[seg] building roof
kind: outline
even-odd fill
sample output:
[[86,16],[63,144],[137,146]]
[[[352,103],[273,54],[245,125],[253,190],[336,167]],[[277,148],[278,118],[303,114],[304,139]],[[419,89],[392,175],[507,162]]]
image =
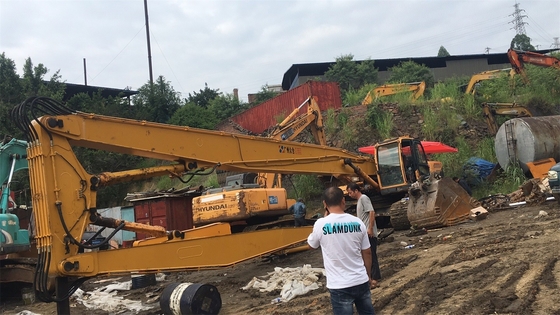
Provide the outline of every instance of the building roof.
[[66,100],[77,94],[82,93],[86,93],[91,96],[95,93],[100,92],[102,97],[107,97],[111,96],[115,97],[119,96],[124,97],[128,97],[132,95],[138,94],[138,91],[136,91],[125,89],[119,89],[103,87],[86,85],[69,83],[64,83],[66,87],[65,92],[64,99]]
[[[465,60],[487,58],[489,65],[509,63],[507,53],[496,53],[492,54],[458,55],[454,56],[440,57],[416,57],[385,59],[374,59],[374,66],[380,71],[386,71],[390,68],[398,65],[402,62],[409,61],[424,65],[430,68],[439,68],[446,67],[447,61]],[[293,64],[284,74],[282,82],[282,88],[285,90],[289,90],[295,80],[301,76],[323,76],[328,69],[337,62],[332,62],[298,64]],[[543,50],[536,50],[537,53],[545,54],[556,50],[554,49],[547,49]],[[362,60],[356,62],[360,63]]]

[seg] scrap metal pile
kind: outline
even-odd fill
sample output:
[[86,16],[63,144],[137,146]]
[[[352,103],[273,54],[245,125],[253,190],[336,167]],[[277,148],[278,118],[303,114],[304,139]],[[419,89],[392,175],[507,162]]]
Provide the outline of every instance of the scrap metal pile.
[[509,194],[501,194],[489,196],[485,198],[480,199],[481,205],[488,210],[499,210],[511,208],[513,204],[524,202],[528,205],[538,205],[544,203],[547,199],[550,190],[548,186],[548,179],[542,180],[538,178],[534,178],[528,180],[521,185],[519,189]]

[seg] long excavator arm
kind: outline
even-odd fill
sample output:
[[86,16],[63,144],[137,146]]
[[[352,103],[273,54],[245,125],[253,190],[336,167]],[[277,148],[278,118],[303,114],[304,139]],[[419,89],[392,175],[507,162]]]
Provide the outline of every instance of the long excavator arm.
[[560,59],[553,56],[546,55],[534,52],[514,50],[515,49],[509,49],[507,53],[510,62],[513,68],[517,73],[521,75],[526,82],[528,81],[524,65],[529,64],[544,67],[550,67],[555,68],[560,70]]
[[[309,127],[315,140],[319,145],[326,145],[326,137],[324,132],[322,116],[320,108],[316,101],[313,97],[309,97],[299,106],[292,111],[284,120],[273,127],[268,136],[268,138],[285,141],[292,141],[307,128]],[[277,173],[259,173],[257,179],[261,187],[273,188],[274,187],[281,187],[281,175]],[[305,105],[307,105],[307,110],[304,114],[297,116],[300,110]]]
[[[353,154],[341,149],[228,133],[75,112],[48,98],[30,98],[14,109],[11,117],[26,135],[29,144],[27,151],[35,220],[37,225],[36,237],[39,259],[36,276],[36,287],[45,301],[67,300],[67,296],[52,297],[48,292],[48,279],[54,277],[64,283],[71,276],[87,277],[99,275],[138,271],[152,271],[194,269],[227,266],[243,260],[279,250],[305,240],[310,231],[310,227],[268,230],[232,235],[228,224],[217,224],[186,231],[167,231],[163,228],[101,217],[96,210],[97,188],[116,183],[167,174],[199,174],[217,167],[227,170],[238,171],[335,175],[339,174],[356,176],[356,170],[369,176],[363,180],[376,184],[371,177],[378,172],[373,159]],[[174,162],[170,165],[113,173],[89,174],[80,163],[72,150],[73,147],[84,147]],[[132,248],[100,252],[78,253],[79,247],[89,247],[78,242],[89,224],[114,228],[116,232],[120,230],[140,231],[157,237]],[[80,284],[81,279],[69,285],[69,293]],[[44,113],[42,117],[32,117],[35,112]]]
[[466,88],[465,94],[476,94],[476,84],[482,81],[497,78],[504,74],[506,71],[509,72],[509,76],[512,77],[516,72],[511,68],[506,68],[508,69],[503,69],[484,71],[476,74],[472,76]]
[[382,85],[382,86],[375,88],[368,93],[362,102],[362,105],[367,105],[372,103],[372,102],[380,97],[392,95],[405,92],[412,92],[412,99],[415,100],[422,96],[425,90],[426,86],[424,81],[419,82],[403,83]]
[[[308,127],[310,127],[315,140],[321,145],[326,145],[326,137],[324,133],[321,111],[315,99],[310,97],[298,107],[280,123],[275,126],[269,136],[269,137],[273,139],[291,141],[296,137],[304,130]],[[295,116],[303,105],[308,105],[306,113],[294,119]]]

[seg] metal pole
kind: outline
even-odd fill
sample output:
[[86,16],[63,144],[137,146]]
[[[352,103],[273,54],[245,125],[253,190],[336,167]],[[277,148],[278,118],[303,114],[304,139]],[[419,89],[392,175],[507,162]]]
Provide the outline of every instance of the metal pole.
[[151,52],[150,38],[149,31],[148,9],[147,6],[147,0],[144,0],[145,17],[146,29],[147,42],[148,56],[149,70],[150,84],[153,85],[153,73],[152,69]]
[[83,58],[84,75],[84,85],[87,86],[87,75],[86,62],[86,58]]

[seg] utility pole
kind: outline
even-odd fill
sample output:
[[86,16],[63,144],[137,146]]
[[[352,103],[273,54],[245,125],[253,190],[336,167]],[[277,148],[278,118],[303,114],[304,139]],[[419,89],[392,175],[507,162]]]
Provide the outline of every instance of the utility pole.
[[86,62],[86,58],[83,58],[83,62],[84,74],[84,85],[87,86],[87,73]]
[[528,16],[521,13],[526,11],[524,10],[519,8],[519,3],[516,2],[514,6],[515,10],[514,13],[509,15],[509,16],[513,16],[513,20],[508,23],[513,23],[514,25],[515,26],[510,29],[515,29],[517,35],[526,35],[525,24],[529,24],[522,20]]
[[145,19],[146,27],[147,45],[148,55],[149,71],[150,85],[153,86],[153,73],[152,69],[151,50],[150,39],[149,28],[148,11],[147,4],[147,0],[144,0]]
[[550,46],[557,49],[559,49],[560,48],[560,44],[559,37],[553,37],[554,41],[554,43]]

